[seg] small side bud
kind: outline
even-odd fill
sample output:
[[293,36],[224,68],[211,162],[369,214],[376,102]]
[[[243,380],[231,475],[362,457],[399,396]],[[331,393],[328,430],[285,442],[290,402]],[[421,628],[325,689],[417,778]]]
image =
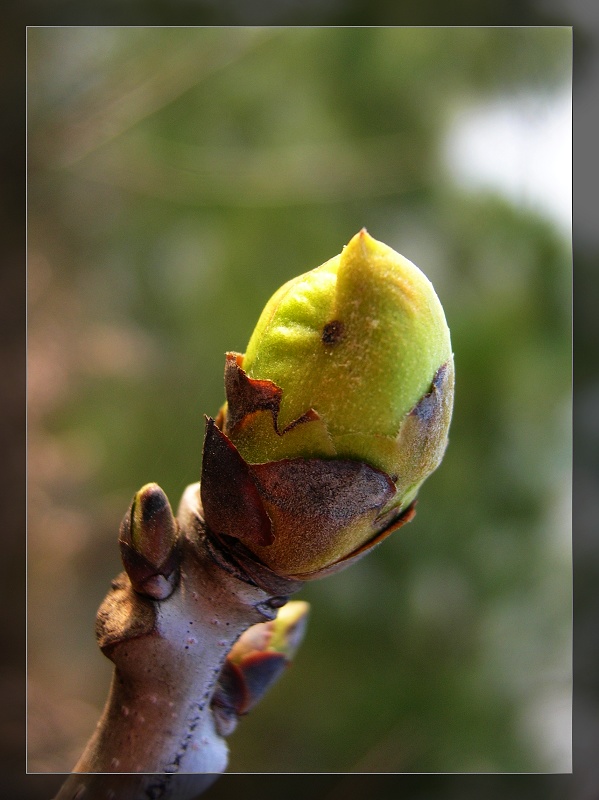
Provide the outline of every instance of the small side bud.
[[142,487],[134,496],[128,511],[120,525],[119,542],[123,563],[135,590],[158,600],[164,599],[172,593],[177,583],[179,575],[180,551],[178,544],[179,530],[167,497],[163,490],[156,483],[149,483]]
[[303,640],[307,627],[310,604],[304,601],[290,601],[280,609],[275,620],[271,623],[272,627],[272,634],[269,645],[269,649],[283,654],[289,662],[294,658]]
[[212,701],[212,706],[217,728],[222,736],[229,735],[235,729],[238,717],[247,714],[258,703],[291,663],[303,639],[307,625],[309,604],[303,601],[291,601],[279,610],[276,618],[270,621],[253,625],[242,634],[230,651],[221,672]]

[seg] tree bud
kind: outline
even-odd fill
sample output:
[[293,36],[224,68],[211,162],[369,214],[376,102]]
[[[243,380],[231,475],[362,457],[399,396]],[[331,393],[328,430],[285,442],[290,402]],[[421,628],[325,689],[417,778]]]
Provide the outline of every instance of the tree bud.
[[291,663],[304,637],[310,605],[304,601],[290,601],[279,610],[275,619],[251,626],[238,639],[227,656],[212,701],[213,710],[222,735],[229,735],[235,727],[237,717],[248,713],[258,703]]
[[177,582],[180,557],[178,542],[179,529],[164,491],[156,483],[149,483],[142,487],[134,496],[128,511],[121,524],[119,538],[122,560],[134,588],[139,592],[157,599],[164,599],[171,594]]
[[450,336],[443,309],[429,280],[414,264],[361,230],[339,255],[317,268],[288,282],[268,301],[243,355],[227,353],[225,373],[226,403],[215,421],[208,420],[202,478],[202,502],[208,526],[216,535],[239,539],[257,558],[279,575],[303,579],[320,576],[347,564],[413,516],[413,502],[421,484],[439,464],[445,451],[453,404],[454,372]]

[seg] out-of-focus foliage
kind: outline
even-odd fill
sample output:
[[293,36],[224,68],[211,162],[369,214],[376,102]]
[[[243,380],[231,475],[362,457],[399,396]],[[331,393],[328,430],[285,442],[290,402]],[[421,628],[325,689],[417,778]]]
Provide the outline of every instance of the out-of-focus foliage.
[[493,194],[466,193],[454,183],[443,157],[443,139],[456,110],[495,97],[533,93],[547,97],[569,83],[571,32],[563,28],[32,28],[28,30],[29,81],[29,770],[68,771],[91,731],[106,693],[112,665],[95,649],[94,613],[120,566],[116,541],[119,521],[138,487],[157,481],[175,506],[184,486],[199,479],[204,413],[215,414],[223,400],[224,351],[243,351],[263,304],[280,284],[333,256],[362,227],[416,263],[433,281],[450,323],[456,366],[456,403],[446,460],[422,490],[416,519],[358,564],[338,575],[306,586],[300,596],[313,604],[309,630],[292,670],[231,736],[231,772],[288,772],[569,771],[570,653],[570,245],[552,223]]

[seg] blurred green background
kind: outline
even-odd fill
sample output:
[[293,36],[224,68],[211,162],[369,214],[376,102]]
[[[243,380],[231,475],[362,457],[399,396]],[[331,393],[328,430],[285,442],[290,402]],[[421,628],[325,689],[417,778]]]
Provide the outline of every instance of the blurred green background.
[[[94,726],[104,701],[113,665],[96,649],[94,615],[120,565],[116,531],[133,493],[145,482],[158,481],[175,506],[186,484],[199,480],[204,413],[215,414],[223,401],[224,351],[243,351],[263,305],[279,284],[333,256],[362,227],[419,265],[436,286],[450,325],[456,365],[456,402],[449,449],[442,465],[421,490],[417,518],[362,561],[338,575],[307,585],[298,597],[313,604],[307,638],[292,668],[230,738],[232,772],[569,772],[571,767],[571,247],[569,230],[523,190],[510,195],[477,178],[476,149],[494,132],[482,128],[459,140],[460,121],[489,106],[540,118],[571,90],[571,34],[569,28],[57,28],[28,30],[28,581],[29,771],[70,771]],[[545,178],[570,151],[567,138],[553,142],[546,158]],[[492,162],[501,168],[514,142],[492,138]]]

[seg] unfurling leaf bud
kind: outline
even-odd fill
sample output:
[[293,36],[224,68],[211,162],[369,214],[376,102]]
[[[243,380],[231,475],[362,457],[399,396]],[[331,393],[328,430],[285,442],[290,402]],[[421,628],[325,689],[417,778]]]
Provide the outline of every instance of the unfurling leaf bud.
[[165,493],[156,483],[149,483],[140,489],[134,496],[128,511],[121,523],[119,541],[123,563],[133,586],[137,591],[157,599],[164,599],[171,594],[177,582],[180,553],[178,545],[178,526]]
[[201,486],[202,503],[208,528],[223,541],[234,538],[276,574],[302,580],[324,575],[348,564],[413,516],[413,504],[420,485],[438,466],[445,451],[453,404],[454,372],[450,335],[443,310],[430,281],[414,264],[361,230],[340,254],[317,268],[288,282],[268,301],[244,354],[227,353],[225,384],[227,401],[215,421],[208,419]]
[[304,637],[310,605],[304,601],[290,601],[279,610],[275,619],[251,626],[238,639],[227,656],[212,701],[213,709],[221,735],[228,735],[234,729],[237,717],[246,714],[257,704],[290,664]]
[[250,655],[256,652],[273,652],[284,656],[287,661],[292,660],[300,645],[305,633],[310,606],[306,601],[289,601],[283,607],[279,609],[275,618],[267,622],[255,624],[246,630],[232,647],[227,657],[229,661],[239,664]]

